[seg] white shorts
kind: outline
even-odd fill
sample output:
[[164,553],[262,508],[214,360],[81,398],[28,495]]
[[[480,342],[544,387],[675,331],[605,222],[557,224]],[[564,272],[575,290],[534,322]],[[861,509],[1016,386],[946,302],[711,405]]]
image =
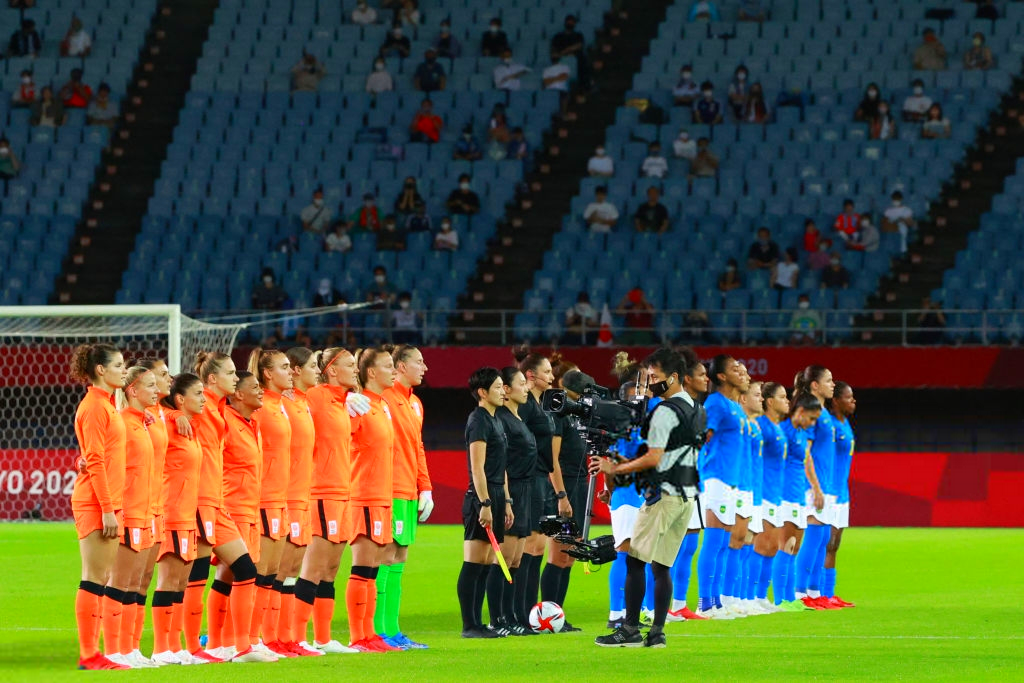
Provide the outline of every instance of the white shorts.
[[781,506],[763,499],[760,511],[760,515],[762,523],[762,531],[764,530],[763,525],[765,523],[777,528],[782,526],[783,521],[781,511]]
[[805,500],[806,516],[813,517],[823,524],[829,524],[829,512],[828,497],[825,495],[824,507],[819,510],[814,508],[814,498],[813,491],[809,489],[805,492]]
[[737,495],[734,488],[717,479],[708,479],[703,482],[704,489],[700,497],[705,514],[713,514],[723,525],[730,526],[735,523]]
[[636,506],[623,505],[609,512],[610,514],[614,541],[616,548],[624,542],[632,538],[634,528],[639,510]]
[[849,527],[849,521],[850,503],[837,503],[834,509],[834,513],[831,521],[833,526],[838,529],[844,529]]
[[694,500],[695,504],[688,525],[688,530],[699,530],[703,528],[702,510],[703,502],[698,495]]
[[751,533],[758,534],[763,532],[762,515],[762,510],[761,506],[755,506],[748,525],[748,529]]
[[834,522],[836,513],[837,501],[837,495],[825,494],[825,513],[827,520],[823,520],[827,523],[834,526]]
[[753,496],[753,492],[736,489],[733,490],[736,495],[736,516],[750,519],[754,513]]
[[803,504],[785,501],[781,504],[780,511],[782,521],[791,523],[795,525],[800,529],[805,529],[807,525],[807,517],[806,508]]

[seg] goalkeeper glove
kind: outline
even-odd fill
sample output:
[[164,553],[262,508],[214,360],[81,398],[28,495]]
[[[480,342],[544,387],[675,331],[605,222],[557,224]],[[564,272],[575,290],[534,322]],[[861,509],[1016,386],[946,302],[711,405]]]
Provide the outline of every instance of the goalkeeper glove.
[[346,407],[348,412],[351,417],[355,417],[363,415],[370,411],[371,404],[370,399],[364,395],[355,393],[349,393],[346,399]]
[[432,512],[434,505],[431,491],[422,491],[419,495],[418,502],[419,522],[426,522]]

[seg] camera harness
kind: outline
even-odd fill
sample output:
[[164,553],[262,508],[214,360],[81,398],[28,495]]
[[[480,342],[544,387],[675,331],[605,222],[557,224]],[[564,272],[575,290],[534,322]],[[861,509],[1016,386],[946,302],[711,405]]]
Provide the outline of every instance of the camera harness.
[[[698,451],[704,443],[706,431],[706,416],[701,405],[695,402],[691,411],[680,402],[672,399],[675,397],[664,400],[646,415],[640,436],[646,441],[649,432],[651,420],[658,409],[664,406],[676,413],[678,424],[670,434],[665,449],[665,453],[688,447]],[[692,457],[692,462],[687,462],[689,454],[685,454],[668,469],[663,472],[653,468],[636,473],[636,485],[639,492],[643,494],[649,505],[660,499],[662,484],[669,484],[677,490],[684,500],[688,500],[684,487],[689,486],[696,487],[700,481],[696,466],[696,456]]]

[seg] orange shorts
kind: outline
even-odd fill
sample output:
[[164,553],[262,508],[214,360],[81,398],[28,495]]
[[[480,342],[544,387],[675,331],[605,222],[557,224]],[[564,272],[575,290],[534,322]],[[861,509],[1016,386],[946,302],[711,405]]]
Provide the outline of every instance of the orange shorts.
[[124,530],[124,534],[121,540],[122,545],[136,552],[141,552],[150,548],[154,545],[155,541],[152,532],[152,525],[148,524],[144,526],[126,526]]
[[288,538],[289,542],[298,547],[303,547],[308,546],[312,539],[312,533],[310,513],[308,509],[304,510],[298,510],[288,509],[289,527],[289,534]]
[[392,542],[392,511],[390,507],[380,506],[362,506],[349,504],[347,512],[347,526],[351,535],[351,542],[355,542],[360,536],[365,536],[378,545],[385,545]]
[[285,510],[282,508],[272,508],[274,509],[260,508],[261,531],[261,535],[269,538],[273,540],[283,539],[287,531],[285,520]]
[[260,529],[259,525],[252,523],[235,521],[235,523],[238,533],[244,542],[248,550],[248,553],[254,563],[259,562],[260,554]]
[[314,508],[312,516],[312,534],[323,538],[333,543],[346,543],[349,539],[349,532],[346,513],[348,506],[348,501],[328,499],[316,499],[312,501]]
[[197,509],[197,523],[199,530],[199,539],[214,547],[228,543],[240,537],[235,523],[224,509],[206,505],[200,505]]
[[188,530],[166,530],[162,540],[158,560],[169,554],[179,557],[182,561],[187,563],[196,559],[197,553],[198,532],[193,528]]
[[[74,509],[73,512],[77,533],[79,539],[84,539],[92,533],[97,530],[102,532],[103,528],[102,515],[102,510],[98,508],[85,508],[83,509]],[[124,522],[122,510],[116,510],[115,513],[118,523],[118,538],[123,540],[124,536]]]
[[164,524],[164,518],[162,514],[159,514],[154,516],[151,522],[151,533],[155,544],[159,543],[161,538],[163,538],[165,529]]

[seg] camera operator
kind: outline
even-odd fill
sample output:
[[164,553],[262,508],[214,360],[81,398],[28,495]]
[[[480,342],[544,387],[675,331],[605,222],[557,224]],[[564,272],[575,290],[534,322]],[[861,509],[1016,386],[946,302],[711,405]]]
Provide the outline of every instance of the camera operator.
[[[659,349],[645,360],[649,373],[651,394],[664,400],[650,413],[646,426],[647,452],[631,461],[617,463],[607,458],[593,458],[590,465],[592,473],[602,472],[606,477],[636,473],[646,483],[645,502],[638,514],[630,545],[626,586],[626,621],[608,636],[597,637],[595,644],[606,647],[665,647],[664,627],[672,591],[670,569],[681,547],[692,512],[697,491],[696,460],[705,421],[703,410],[683,388],[682,381],[687,369],[682,356],[671,349]],[[639,631],[639,617],[646,582],[645,564],[650,564],[655,579],[655,614],[652,627],[645,638]]]

